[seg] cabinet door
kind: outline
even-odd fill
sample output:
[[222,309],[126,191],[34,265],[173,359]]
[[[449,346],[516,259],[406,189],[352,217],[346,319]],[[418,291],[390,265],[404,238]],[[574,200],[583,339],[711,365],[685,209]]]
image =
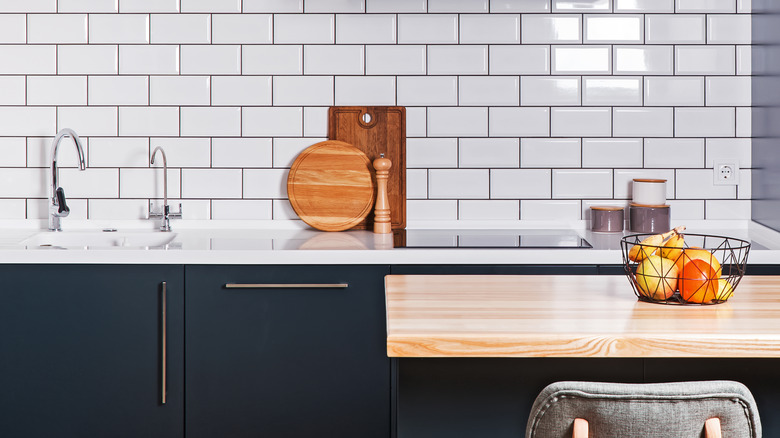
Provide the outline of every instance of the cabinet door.
[[[186,266],[186,405],[185,422],[188,438],[217,437],[316,437],[331,436],[343,438],[388,437],[390,424],[390,379],[389,360],[386,354],[386,333],[383,279],[389,268],[382,266]],[[322,288],[306,286],[233,289],[224,285],[253,283],[348,284],[347,288]]]
[[[0,292],[0,436],[33,438],[40,437],[183,437],[183,268],[174,266],[0,265],[0,277],[4,280]],[[163,316],[163,293],[162,282],[166,282],[166,312]],[[162,403],[163,379],[167,385],[167,401]]]

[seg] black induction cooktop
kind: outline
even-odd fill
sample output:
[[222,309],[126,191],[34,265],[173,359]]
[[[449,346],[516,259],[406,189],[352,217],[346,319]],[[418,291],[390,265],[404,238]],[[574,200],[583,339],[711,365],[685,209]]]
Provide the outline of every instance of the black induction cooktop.
[[503,248],[510,249],[514,248],[533,249],[587,249],[592,248],[591,244],[574,231],[558,230],[497,230],[493,231],[477,230],[470,231],[458,230],[407,230],[405,248],[430,248],[499,249]]

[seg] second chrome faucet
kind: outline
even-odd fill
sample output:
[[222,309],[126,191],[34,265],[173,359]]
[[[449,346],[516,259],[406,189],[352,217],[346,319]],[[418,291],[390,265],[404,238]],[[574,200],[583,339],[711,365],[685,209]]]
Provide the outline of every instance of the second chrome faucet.
[[182,208],[180,203],[179,206],[179,212],[170,213],[170,206],[168,205],[167,186],[167,159],[164,150],[158,146],[154,150],[151,156],[150,164],[154,164],[158,150],[162,156],[163,164],[163,204],[162,211],[158,213],[149,212],[149,219],[154,219],[158,218],[163,220],[160,227],[160,231],[171,231],[170,222],[170,218],[178,219],[182,218]]

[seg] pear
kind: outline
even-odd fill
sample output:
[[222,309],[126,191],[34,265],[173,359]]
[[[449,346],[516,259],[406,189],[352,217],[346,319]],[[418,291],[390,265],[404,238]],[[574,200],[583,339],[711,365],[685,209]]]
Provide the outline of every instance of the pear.
[[640,261],[654,254],[659,247],[664,243],[664,241],[674,234],[678,234],[685,230],[685,226],[681,226],[662,234],[658,234],[650,236],[644,239],[638,244],[634,245],[629,251],[628,258],[632,261]]

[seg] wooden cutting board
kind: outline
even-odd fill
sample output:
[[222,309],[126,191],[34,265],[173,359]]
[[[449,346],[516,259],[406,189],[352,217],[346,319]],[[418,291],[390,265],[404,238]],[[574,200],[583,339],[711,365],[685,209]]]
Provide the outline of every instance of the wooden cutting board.
[[[367,155],[372,162],[382,153],[392,161],[388,183],[388,195],[391,212],[391,226],[392,230],[405,229],[406,223],[406,166],[405,151],[406,141],[405,107],[370,106],[329,107],[329,124],[328,135],[329,139],[343,141],[355,146]],[[371,229],[373,225],[373,209],[364,221],[356,225],[355,229]]]
[[299,154],[293,163],[288,176],[287,187],[289,200],[294,210],[303,221],[314,228],[325,231],[342,231],[361,223],[373,208],[375,201],[375,183],[372,172],[372,164],[364,153],[350,144],[339,141],[329,140],[312,145]]

